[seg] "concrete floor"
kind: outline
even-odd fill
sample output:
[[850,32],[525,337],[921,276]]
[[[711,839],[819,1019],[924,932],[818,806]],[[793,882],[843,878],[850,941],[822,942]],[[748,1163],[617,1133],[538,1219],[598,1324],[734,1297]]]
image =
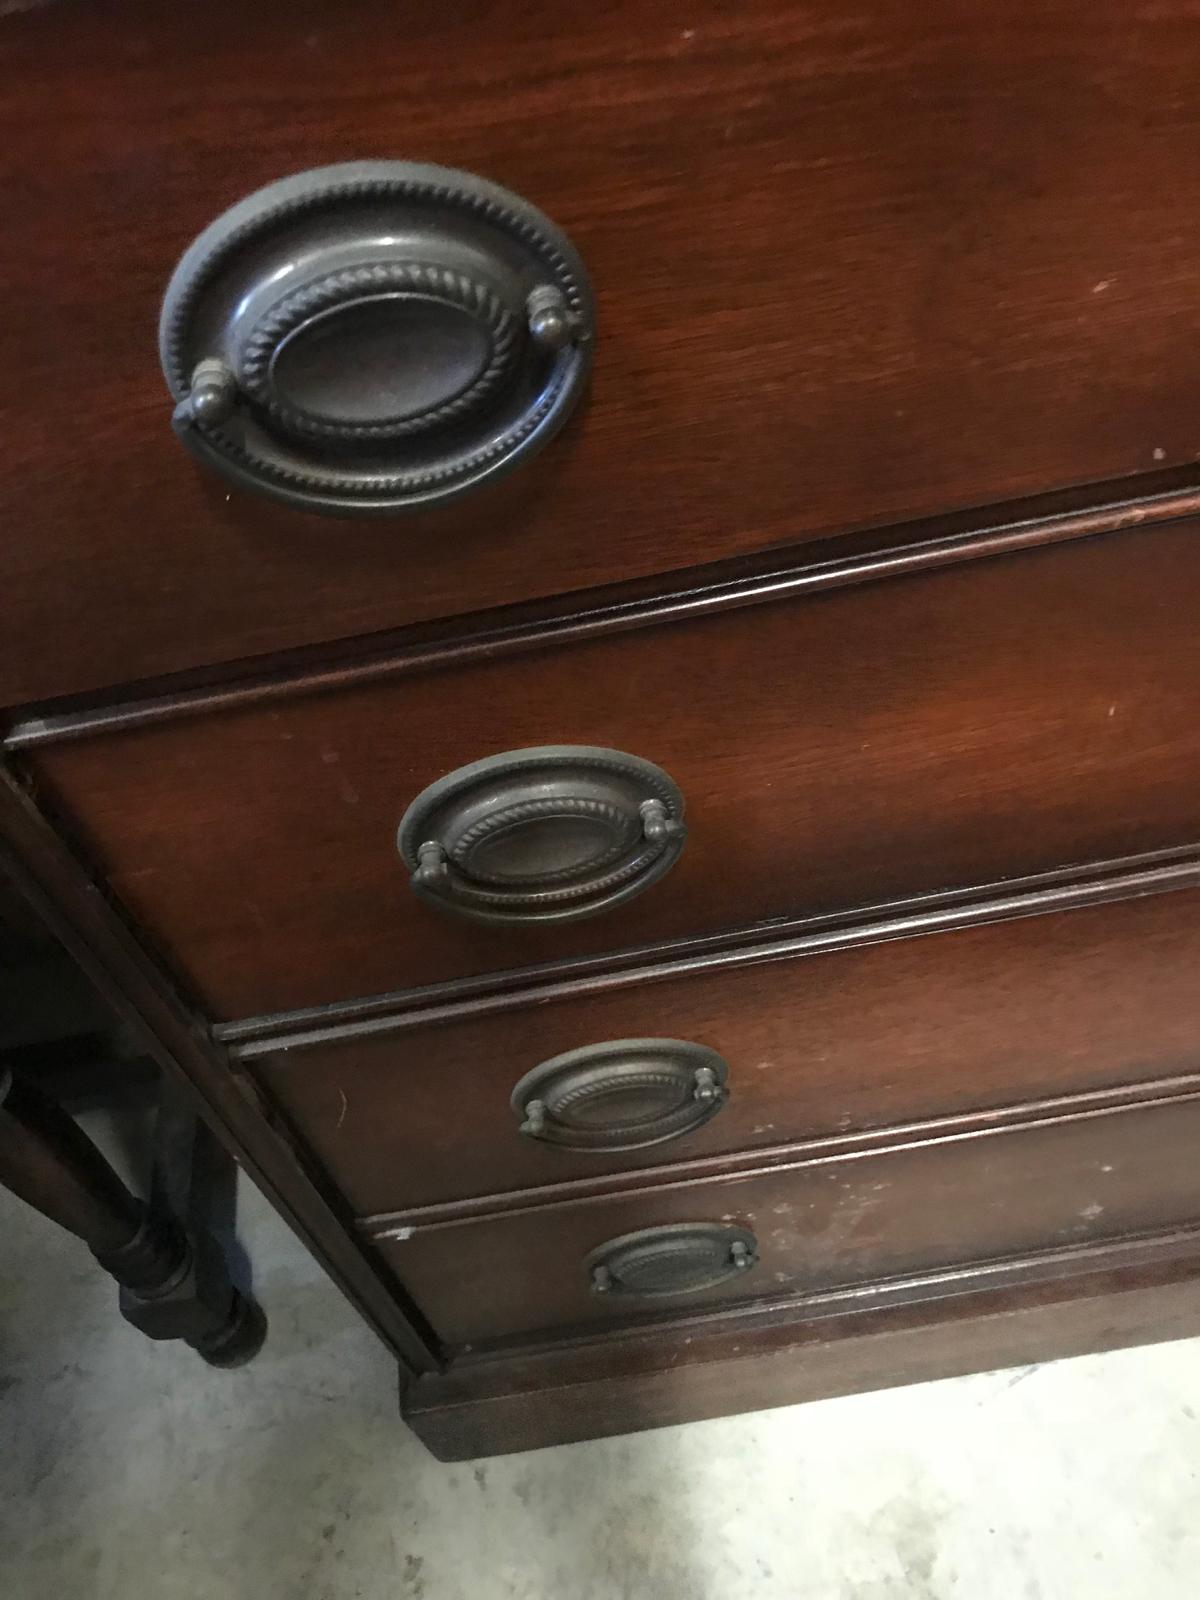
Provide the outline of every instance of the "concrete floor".
[[504,1600],[792,1600],[1077,1600],[1195,1600],[1200,1588],[1200,1341],[1174,1344],[452,1467],[436,1464],[397,1421],[393,1368],[384,1352],[257,1195],[244,1197],[242,1226],[272,1330],[264,1353],[242,1372],[215,1373],[182,1348],[148,1344],[118,1319],[113,1292],[82,1250],[9,1196],[0,1197],[0,1592],[14,1600]]

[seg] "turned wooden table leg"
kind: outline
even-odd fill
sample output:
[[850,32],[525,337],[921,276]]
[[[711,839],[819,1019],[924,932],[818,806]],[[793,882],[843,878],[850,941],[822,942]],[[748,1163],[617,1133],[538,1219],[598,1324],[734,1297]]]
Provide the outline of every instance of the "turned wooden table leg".
[[227,1268],[214,1242],[201,1230],[187,1230],[172,1212],[148,1205],[132,1194],[99,1150],[67,1112],[47,1094],[7,1070],[0,1070],[0,1184],[88,1245],[97,1261],[120,1285],[120,1308],[126,1320],[153,1339],[182,1339],[213,1365],[232,1366],[248,1361],[261,1346],[266,1330],[261,1310],[230,1283]]

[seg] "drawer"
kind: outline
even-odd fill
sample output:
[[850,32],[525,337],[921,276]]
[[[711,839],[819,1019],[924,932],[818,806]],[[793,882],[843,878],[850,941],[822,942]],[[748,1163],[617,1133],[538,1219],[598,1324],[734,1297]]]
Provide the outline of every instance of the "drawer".
[[[447,668],[403,671],[365,683],[35,745],[26,754],[40,789],[70,820],[116,894],[219,1019],[270,1012],[866,904],[1185,843],[1200,833],[1200,544],[1195,523],[1185,523],[1051,546],[896,579]],[[545,744],[608,746],[658,763],[683,791],[689,835],[679,861],[651,889],[591,920],[548,926],[490,926],[444,914],[414,897],[394,842],[406,806],[427,785],[480,756]]]
[[[1200,379],[1194,359],[1194,237],[1181,223],[1200,193],[1199,96],[1179,11],[1093,0],[1084,28],[1076,0],[1011,0],[1004,8],[866,0],[851,12],[829,0],[698,0],[668,25],[637,0],[540,12],[508,0],[449,18],[430,7],[409,8],[401,30],[384,0],[344,9],[213,0],[200,12],[143,0],[118,23],[107,6],[7,7],[0,48],[0,180],[18,200],[8,281],[21,312],[0,329],[0,369],[22,376],[5,421],[0,591],[21,593],[0,631],[0,702],[33,699],[686,566],[868,522],[885,522],[1193,462]],[[174,440],[154,343],[160,298],[176,258],[198,231],[248,190],[299,169],[386,152],[475,169],[525,195],[567,229],[588,264],[599,302],[595,380],[588,414],[502,488],[439,514],[344,527],[257,500],[191,463]]]
[[[1192,1099],[1015,1130],[899,1148],[865,1157],[815,1159],[781,1170],[736,1176],[720,1182],[670,1185],[626,1196],[548,1207],[477,1222],[406,1229],[378,1240],[379,1251],[447,1343],[454,1345],[659,1312],[675,1315],[694,1307],[805,1293],[1194,1222],[1200,1215],[1200,1194],[1195,1155],[1200,1132],[1200,1102]],[[684,1224],[747,1229],[757,1242],[757,1262],[710,1287],[664,1296],[595,1293],[591,1275],[607,1244],[641,1231]]]
[[[767,959],[545,1003],[533,995],[519,1009],[294,1049],[259,1047],[247,1066],[358,1213],[378,1213],[558,1184],[903,1122],[1200,1071],[1196,973],[1200,970],[1200,888],[796,958]],[[693,1098],[694,1074],[708,1059],[635,1043],[667,1036],[696,1043],[728,1063],[728,1098],[718,1110]],[[549,1119],[538,1138],[519,1132],[531,1092],[522,1093],[520,1117],[509,1103],[515,1087],[528,1071],[569,1053],[573,1056],[540,1091]]]

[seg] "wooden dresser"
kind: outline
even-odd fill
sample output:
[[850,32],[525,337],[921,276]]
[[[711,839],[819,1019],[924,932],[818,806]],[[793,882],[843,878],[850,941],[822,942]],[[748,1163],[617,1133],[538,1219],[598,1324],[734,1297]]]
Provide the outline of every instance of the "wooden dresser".
[[434,5],[35,0],[0,17],[3,249],[0,691],[5,737],[0,825],[6,867],[398,1356],[404,1416],[437,1454],[460,1458],[1200,1330],[1200,12],[1182,0],[1022,0],[994,9],[960,0]]

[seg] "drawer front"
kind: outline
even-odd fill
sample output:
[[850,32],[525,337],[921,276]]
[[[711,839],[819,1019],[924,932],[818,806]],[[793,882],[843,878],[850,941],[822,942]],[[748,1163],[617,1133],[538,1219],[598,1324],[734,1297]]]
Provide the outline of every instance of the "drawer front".
[[[790,1170],[643,1191],[634,1196],[537,1209],[480,1222],[409,1229],[406,1236],[379,1240],[378,1248],[446,1342],[453,1345],[658,1312],[671,1314],[721,1302],[809,1292],[1190,1222],[1200,1217],[1200,1193],[1195,1156],[1200,1132],[1200,1102],[1189,1100],[1066,1122],[900,1149],[861,1158],[824,1160]],[[608,1243],[644,1230],[688,1223],[749,1230],[757,1242],[758,1263],[705,1290],[658,1299],[594,1292],[593,1264]]]
[[[461,667],[408,673],[366,684],[34,747],[28,754],[41,789],[69,816],[115,892],[219,1018],[250,1015],[869,903],[1190,842],[1200,831],[1200,539],[1192,522],[961,564],[957,567]],[[559,743],[611,747],[659,764],[683,792],[689,834],[680,859],[651,889],[591,920],[552,926],[485,926],[427,907],[413,893],[395,847],[397,823],[416,794],[465,763],[508,749]]]
[[[140,0],[120,37],[106,6],[9,7],[1,41],[0,178],[17,197],[8,284],[23,313],[0,329],[0,369],[21,375],[5,420],[0,591],[22,593],[0,632],[0,702],[51,695],[683,566],[869,521],[889,521],[1193,461],[1200,379],[1194,359],[1194,239],[1182,223],[1200,192],[1199,99],[1182,15],[1093,0],[1082,28],[1078,0],[1015,0],[994,11],[953,0],[864,0],[852,14],[830,0],[696,0],[678,26],[655,23],[640,0],[590,7],[476,6],[460,17],[417,6],[397,30],[393,4],[368,0],[346,10],[213,0],[200,13]],[[154,344],[160,298],[176,258],[197,232],[246,191],[299,169],[386,152],[475,169],[524,194],[571,233],[597,286],[599,334],[592,406],[570,433],[503,487],[443,513],[346,529],[252,498],[192,464],[175,443]]]
[[[622,988],[479,1018],[262,1055],[247,1062],[257,1080],[359,1214],[380,1213],[549,1185],[930,1117],[1200,1071],[1200,889],[1113,904]],[[625,1061],[641,1067],[655,1055],[635,1043],[592,1064],[587,1052],[614,1041],[666,1037],[698,1043],[728,1062],[728,1100],[697,1127],[686,1114],[689,1085],[643,1079],[641,1103],[620,1075]],[[514,1088],[531,1068],[570,1052],[580,1058],[548,1092],[548,1126],[535,1138],[509,1104]],[[661,1142],[635,1149],[569,1147],[608,1130],[611,1144],[637,1140],[642,1112],[648,1137],[671,1129],[670,1116],[654,1124],[650,1113],[682,1102],[684,1128]]]

